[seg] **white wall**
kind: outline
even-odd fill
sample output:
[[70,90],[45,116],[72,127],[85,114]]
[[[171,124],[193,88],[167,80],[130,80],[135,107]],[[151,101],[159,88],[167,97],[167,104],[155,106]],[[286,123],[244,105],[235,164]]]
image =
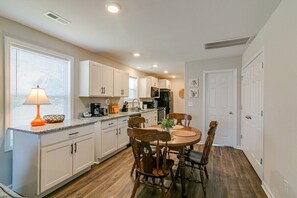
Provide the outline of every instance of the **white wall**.
[[[242,60],[240,56],[235,56],[237,57],[217,58],[219,59],[202,60],[187,62],[185,68],[185,110],[188,114],[192,115],[193,121],[191,122],[191,126],[196,127],[202,130],[202,100],[204,93],[202,92],[203,88],[203,72],[206,71],[216,70],[231,69],[237,69],[237,87],[238,98],[237,96],[238,102],[238,111],[237,116],[239,121],[240,101],[240,79],[241,71],[240,73],[241,64]],[[199,98],[189,98],[189,80],[194,78],[199,78]],[[188,102],[192,102],[194,106],[188,106]],[[240,143],[238,134],[237,137],[237,143]],[[237,132],[239,134],[239,125],[238,123]],[[205,136],[205,130],[203,133],[203,140]]]
[[[73,114],[76,119],[80,112],[89,111],[89,106],[88,106],[90,102],[99,102],[104,103],[104,99],[100,98],[82,98],[78,97],[78,69],[79,61],[88,59],[102,63],[120,69],[127,71],[134,76],[142,77],[147,75],[120,63],[110,60],[63,41],[45,34],[32,29],[20,24],[4,18],[0,17],[0,62],[1,66],[0,75],[0,140],[0,182],[6,184],[11,184],[11,179],[12,157],[11,152],[4,152],[4,106],[4,73],[3,75],[4,67],[4,37],[7,36],[17,39],[52,50],[69,55],[73,57],[75,62],[74,67],[74,100],[73,98],[74,105]],[[116,102],[120,99],[118,98],[114,98],[113,101]]]
[[182,113],[186,112],[185,111],[184,99],[180,98],[179,95],[179,91],[182,89],[184,89],[184,79],[170,79],[171,83],[171,89],[173,92],[173,112]]
[[[297,197],[297,157],[296,153],[297,149],[297,133],[296,128],[297,118],[296,114],[297,110],[297,19],[297,0],[282,0],[279,6],[257,36],[250,46],[243,55],[243,65],[246,65],[257,52],[264,48],[264,141],[264,181],[275,197]],[[284,184],[284,179],[289,182],[289,195],[285,195]]]

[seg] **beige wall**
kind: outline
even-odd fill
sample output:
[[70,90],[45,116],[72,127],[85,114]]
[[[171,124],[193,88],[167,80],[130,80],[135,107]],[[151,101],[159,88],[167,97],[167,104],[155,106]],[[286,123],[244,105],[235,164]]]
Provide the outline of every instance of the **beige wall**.
[[184,79],[170,79],[171,83],[171,89],[173,92],[173,112],[185,113],[184,99],[180,98],[179,95],[179,91],[184,88]]
[[[36,45],[52,50],[72,56],[74,59],[75,63],[73,68],[74,72],[74,107],[73,112],[74,118],[77,118],[80,112],[89,111],[89,102],[99,102],[104,103],[104,99],[98,98],[82,98],[78,97],[78,67],[79,61],[89,59],[95,61],[114,67],[127,71],[131,74],[130,75],[141,77],[146,76],[146,74],[137,71],[122,64],[108,59],[95,54],[73,45],[40,32],[37,31],[20,24],[4,18],[0,17],[0,61],[2,68],[0,71],[0,117],[0,182],[6,184],[11,184],[11,179],[12,157],[11,152],[4,152],[4,143],[3,139],[4,133],[4,80],[3,76],[4,66],[4,37],[7,36],[27,42]],[[112,101],[117,102],[120,98],[116,98]]]
[[[235,57],[222,58],[207,60],[202,60],[187,62],[185,68],[185,112],[192,115],[192,120],[191,125],[198,128],[202,130],[203,129],[202,120],[203,113],[202,102],[203,94],[204,96],[203,89],[203,72],[206,71],[216,70],[231,69],[237,69],[237,87],[238,111],[237,116],[239,121],[240,103],[240,79],[241,71],[240,73],[241,63],[241,59],[240,55]],[[188,91],[189,93],[189,80],[195,78],[199,79],[199,98],[189,98]],[[238,123],[237,130],[237,142],[239,145],[239,133],[240,135],[239,127]],[[193,103],[193,106],[188,106],[189,101]],[[203,140],[205,136],[205,132],[203,132]]]
[[[297,110],[297,19],[297,0],[282,0],[279,6],[257,36],[250,46],[243,55],[243,65],[247,64],[255,54],[264,48],[264,159],[263,163],[264,167],[264,182],[276,197],[297,197],[297,157],[296,153],[297,149],[297,137],[296,126],[297,118],[296,114]],[[284,180],[287,180],[289,184],[289,195],[285,195],[284,184]]]

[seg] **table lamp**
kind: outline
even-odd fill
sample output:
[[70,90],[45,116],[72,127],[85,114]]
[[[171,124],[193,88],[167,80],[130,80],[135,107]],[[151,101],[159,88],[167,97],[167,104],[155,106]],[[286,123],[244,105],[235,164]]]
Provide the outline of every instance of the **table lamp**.
[[37,88],[32,88],[32,89],[29,95],[25,101],[24,104],[27,105],[37,105],[37,114],[35,118],[31,123],[31,126],[40,126],[45,125],[45,121],[40,117],[40,107],[41,103],[43,105],[50,104],[50,103],[47,96],[46,96],[45,92],[43,88],[39,88],[39,85],[37,85]]

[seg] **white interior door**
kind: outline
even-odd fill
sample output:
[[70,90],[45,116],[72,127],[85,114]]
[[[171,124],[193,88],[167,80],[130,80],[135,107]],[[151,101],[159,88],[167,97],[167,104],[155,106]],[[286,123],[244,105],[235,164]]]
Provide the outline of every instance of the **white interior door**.
[[241,114],[242,132],[242,139],[241,144],[247,157],[257,173],[261,180],[263,177],[263,86],[264,79],[263,58],[263,53],[262,53],[254,59],[251,63],[242,70],[242,110]]
[[209,129],[208,128],[210,121],[217,120],[219,123],[219,125],[215,136],[214,143],[217,144],[229,146],[236,146],[236,128],[235,117],[236,107],[234,99],[235,90],[234,81],[234,71],[226,70],[228,71],[217,72],[211,73],[207,73],[205,79],[205,129]]

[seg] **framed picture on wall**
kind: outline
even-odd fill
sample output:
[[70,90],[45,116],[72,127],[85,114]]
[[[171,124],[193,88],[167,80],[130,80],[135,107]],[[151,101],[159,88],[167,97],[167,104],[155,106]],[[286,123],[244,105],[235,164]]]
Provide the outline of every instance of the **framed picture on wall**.
[[189,87],[199,87],[199,79],[197,78],[192,78],[194,79],[189,79]]
[[199,89],[194,88],[190,88],[189,91],[189,98],[198,98],[199,96]]

